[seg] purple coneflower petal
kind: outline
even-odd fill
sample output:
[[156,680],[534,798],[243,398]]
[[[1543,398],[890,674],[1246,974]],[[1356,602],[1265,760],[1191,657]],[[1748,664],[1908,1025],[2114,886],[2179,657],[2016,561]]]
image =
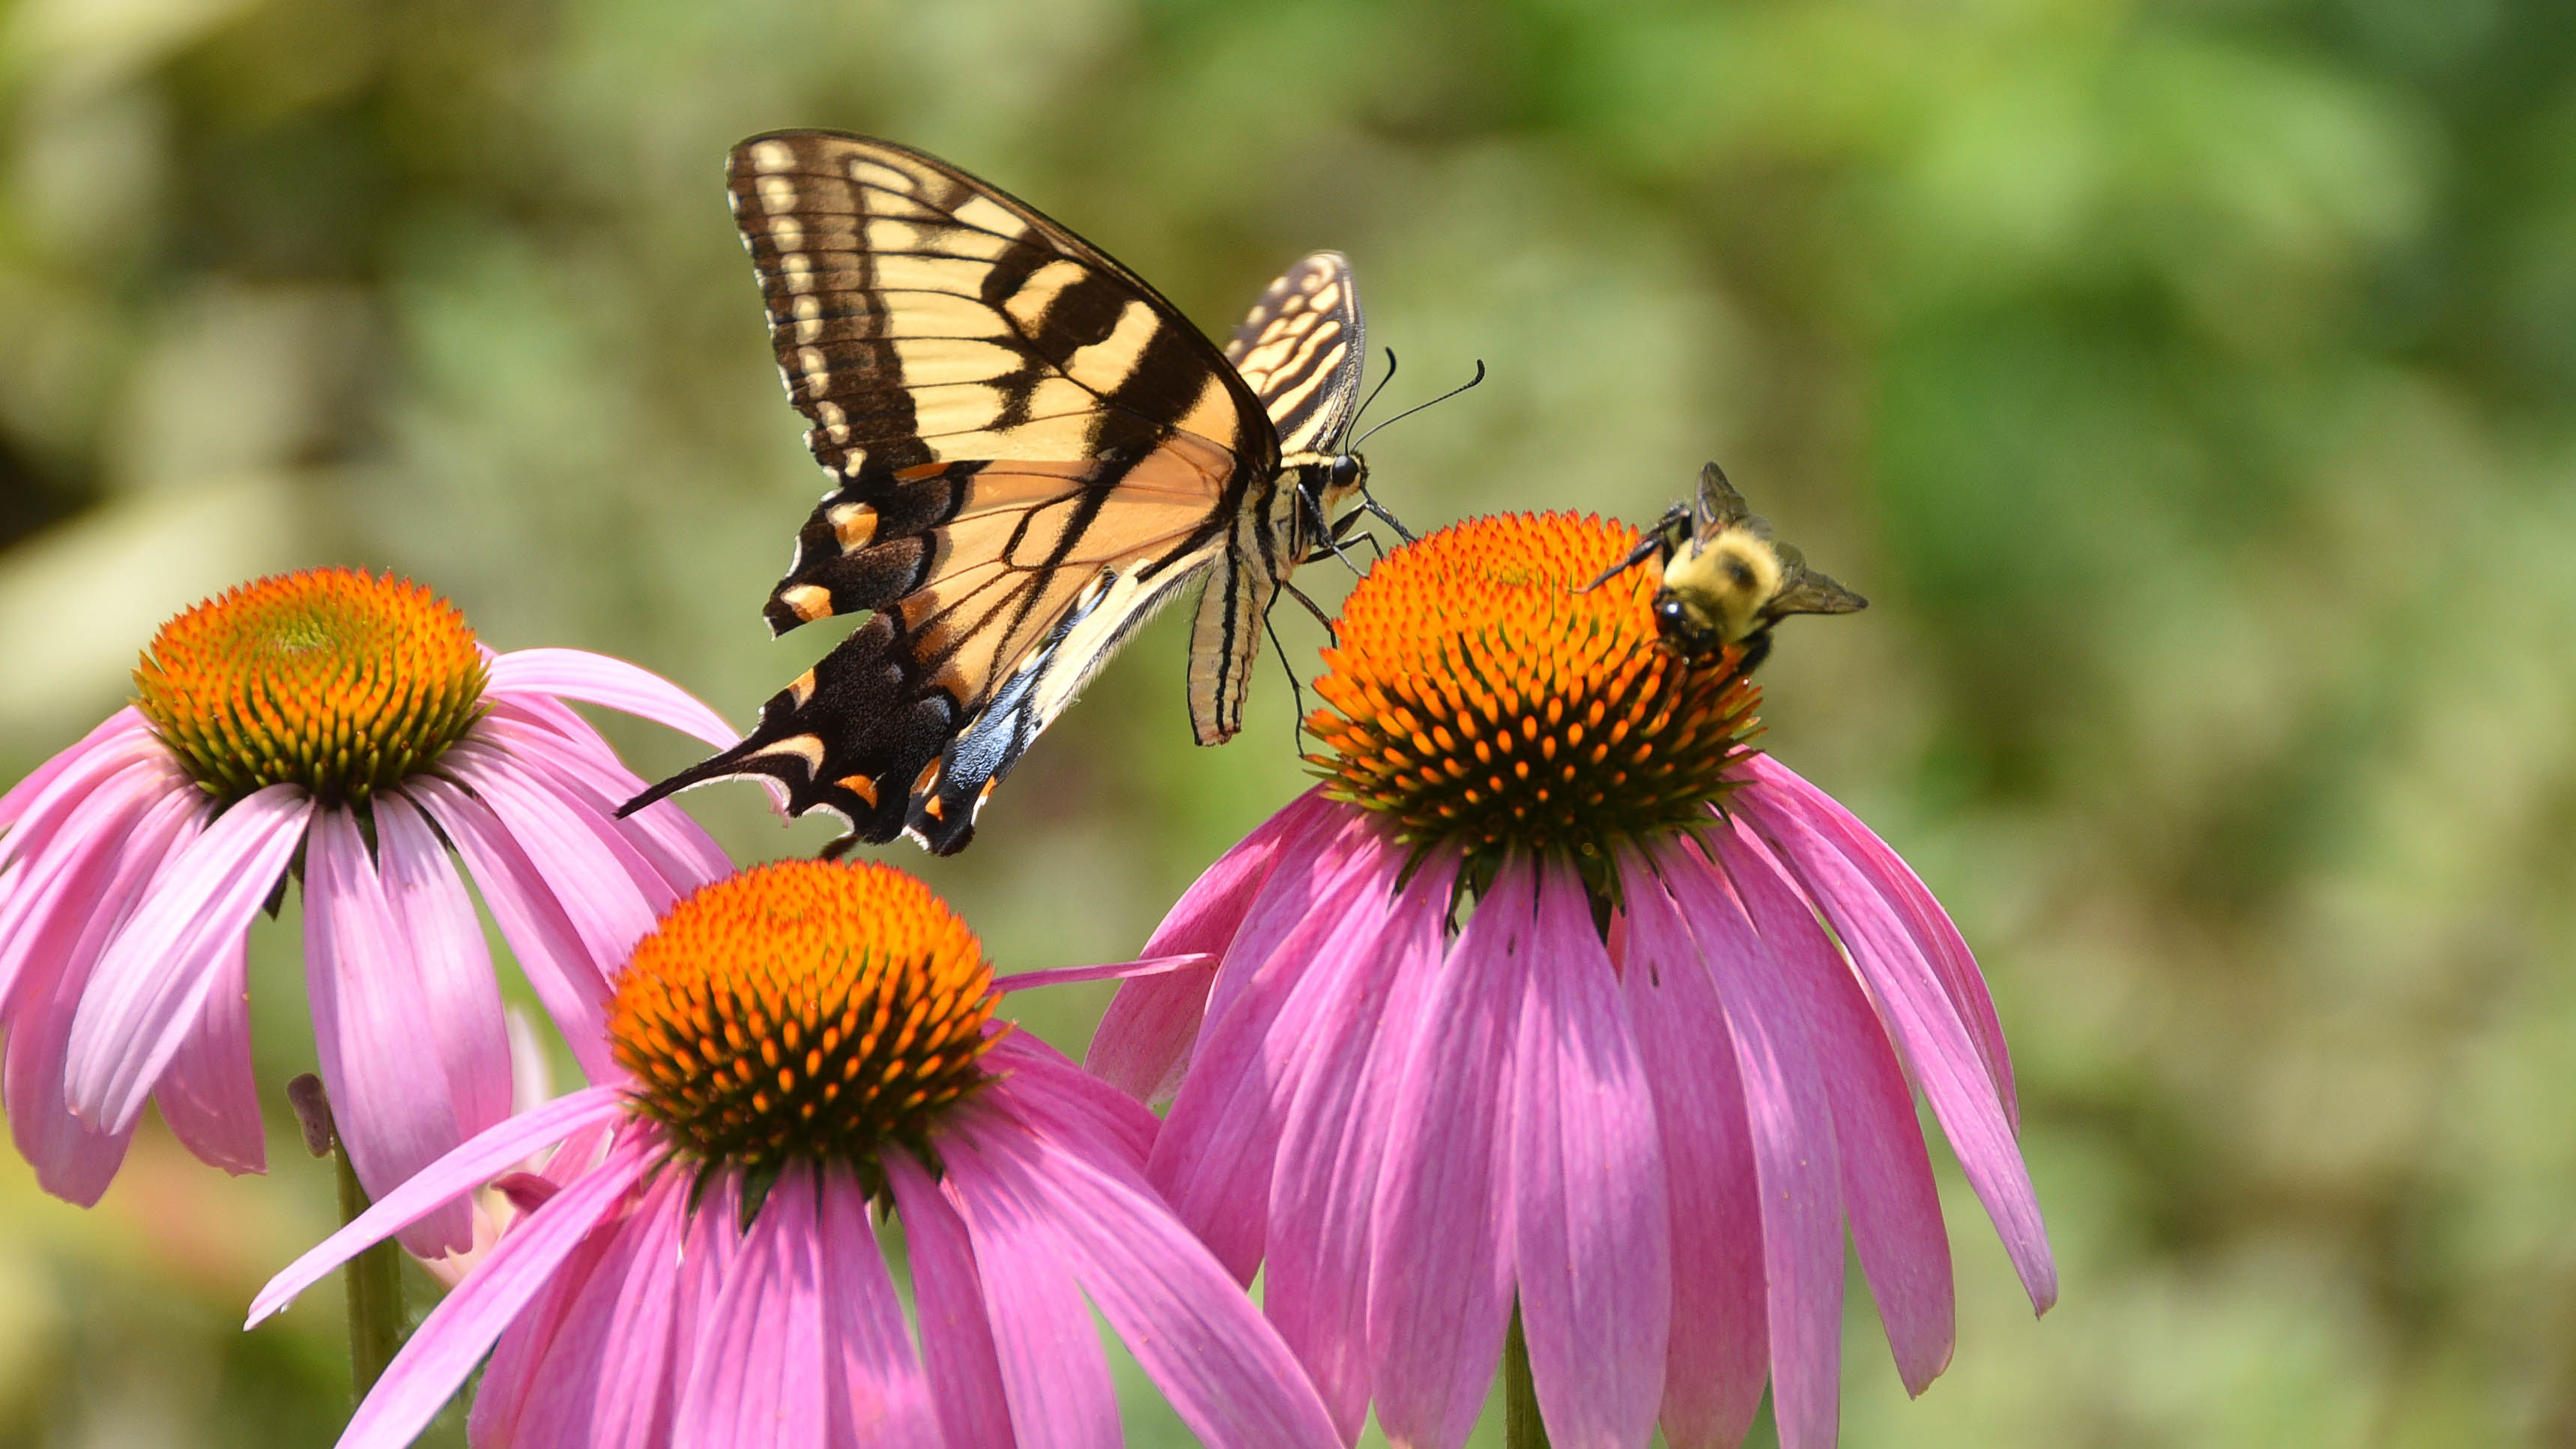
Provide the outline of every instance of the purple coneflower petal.
[[[1205,1010],[1215,967],[1123,986],[1104,1013],[1086,1057],[1086,1068],[1142,1101],[1165,1100],[1177,1089]],[[1222,954],[1237,934],[1245,915],[1284,852],[1297,848],[1309,832],[1329,817],[1331,806],[1319,789],[1311,789],[1264,822],[1199,877],[1167,915],[1143,949],[1146,958],[1193,951]]]
[[740,1255],[743,1241],[741,1179],[739,1173],[719,1172],[695,1192],[681,1248],[680,1283],[674,1306],[674,1340],[683,1354],[691,1354],[706,1336],[709,1316]]
[[707,1309],[693,1365],[674,1420],[674,1441],[691,1445],[759,1445],[785,1449],[825,1449],[824,1286],[816,1216],[818,1185],[812,1169],[797,1164],[782,1172],[743,1238],[741,1250],[716,1301]]
[[[164,818],[174,799],[199,826],[212,817],[206,801],[158,761],[137,761],[66,795],[47,820],[25,832],[26,852],[7,866],[9,890],[0,896],[0,1012],[9,1009],[32,962],[48,982],[62,975],[67,952],[97,923],[117,924],[129,918],[168,856],[185,843],[167,822],[155,835],[157,853],[146,853],[137,833],[144,821]],[[78,974],[84,979],[102,941],[83,959]]]
[[729,748],[741,738],[710,708],[666,679],[626,662],[585,651],[560,648],[535,648],[499,654],[490,661],[487,694],[503,697],[524,694],[582,700],[655,721],[692,736],[719,750]]
[[203,1015],[205,998],[220,974],[213,969],[270,896],[315,812],[311,798],[299,787],[277,784],[238,801],[177,854],[153,880],[146,898],[96,965],[73,1026],[66,1089],[74,1113],[108,1131],[130,1129],[159,1076]]
[[628,1150],[571,1185],[502,1239],[481,1266],[440,1302],[414,1332],[356,1411],[338,1443],[341,1449],[403,1449],[428,1425],[520,1312],[550,1284],[563,1261],[577,1249],[651,1164],[647,1154]]
[[[70,1032],[95,962],[133,914],[155,874],[206,825],[203,803],[192,790],[157,793],[139,774],[107,781],[73,817],[80,834],[32,865],[49,900],[16,943],[30,968],[14,984],[5,1084],[1,1085],[13,1140],[34,1167],[44,1190],[83,1206],[95,1205],[120,1167],[134,1129],[106,1132],[72,1115],[63,1089]],[[90,848],[80,848],[79,840],[93,831],[109,831]],[[131,806],[136,799],[150,801],[137,812]],[[253,1107],[250,1128],[260,1126]]]
[[[547,1285],[506,1327],[485,1363],[469,1417],[470,1443],[578,1444],[591,1449],[613,1444],[667,1442],[670,1399],[667,1300],[662,1307],[659,1342],[652,1339],[654,1299],[668,1297],[674,1276],[662,1270],[683,1215],[666,1182],[648,1186],[604,1214],[588,1235],[559,1263]],[[630,1409],[637,1397],[659,1409],[659,1419],[637,1435]],[[607,1423],[602,1401],[610,1398],[630,1412],[620,1423]],[[621,1354],[610,1357],[612,1338]]]
[[1216,957],[1204,952],[1147,957],[1127,962],[1082,964],[998,974],[993,979],[991,990],[997,995],[1055,985],[1084,983],[1103,980],[1131,981],[1186,972],[1212,970]]
[[[429,1007],[415,950],[424,943],[404,934],[358,824],[344,812],[325,809],[315,818],[306,853],[306,965],[320,1073],[331,1100],[336,1130],[353,1168],[371,1197],[382,1197],[465,1139],[449,1083],[449,1069],[424,1039]],[[472,1245],[470,1205],[456,1200],[426,1215],[400,1233],[404,1247],[419,1257],[439,1256]]]
[[626,1113],[626,1087],[613,1083],[578,1090],[509,1120],[459,1146],[392,1191],[276,1275],[255,1298],[245,1322],[246,1329],[278,1311],[301,1292],[354,1255],[449,1202],[479,1188],[536,1151],[600,1121]]
[[827,1284],[826,1309],[830,1444],[834,1449],[882,1446],[893,1449],[944,1449],[940,1425],[897,1291],[867,1213],[866,1196],[845,1172],[824,1193],[818,1227]]
[[[1719,991],[1745,1097],[1761,1204],[1775,1421],[1783,1449],[1831,1445],[1837,1436],[1843,1278],[1843,1214],[1832,1115],[1809,1030],[1795,993],[1780,981],[1776,965],[1726,880],[1692,849],[1665,850],[1656,860],[1670,895],[1643,887],[1629,897],[1631,931],[1649,936],[1685,930],[1695,939]],[[1687,925],[1667,920],[1676,905]]]
[[175,778],[178,772],[168,762],[167,751],[151,734],[139,713],[129,707],[112,716],[73,746],[52,756],[0,798],[0,863],[35,852],[100,780],[138,764],[153,763]]
[[615,814],[618,806],[645,788],[645,782],[619,762],[611,747],[584,722],[572,717],[566,724],[587,734],[588,740],[577,740],[528,722],[526,708],[498,705],[469,736],[518,761],[601,822],[595,829],[616,833],[643,856],[660,879],[685,889],[722,877],[733,868],[721,848],[678,805],[664,800],[622,819]]
[[1535,866],[1517,856],[1503,865],[1445,960],[1426,984],[1414,1023],[1391,1022],[1387,1048],[1400,1051],[1403,1064],[1393,1092],[1382,1175],[1371,1210],[1368,1339],[1375,1401],[1381,1426],[1395,1446],[1452,1449],[1464,1441],[1484,1401],[1508,1326],[1513,1290],[1509,1141],[1503,1120],[1512,1076],[1512,1054],[1535,936]]
[[444,762],[450,774],[480,797],[519,845],[571,919],[593,961],[619,962],[678,895],[621,832],[602,822],[598,812],[525,770],[497,751],[469,741],[450,750]]
[[1673,1295],[1669,1261],[1672,1229],[1654,1107],[1636,1037],[1581,880],[1568,870],[1540,873],[1523,1011],[1512,1053],[1514,1076],[1510,1132],[1518,1297],[1534,1385],[1551,1444],[1570,1449],[1628,1449],[1648,1442],[1662,1397]]
[[1728,1449],[1742,1442],[1758,1409],[1770,1368],[1761,1210],[1744,1096],[1725,1015],[1707,967],[1658,881],[1636,857],[1620,860],[1622,896],[1631,903],[1620,961],[1647,1081],[1654,1095],[1670,1202],[1673,1315],[1659,1422],[1672,1449]]
[[1952,921],[1914,871],[1886,843],[1834,799],[1768,755],[1755,754],[1744,763],[1744,770],[1764,787],[1787,795],[1885,898],[1898,906],[1910,931],[1939,976],[1944,989],[1963,1018],[1994,1081],[2011,1125],[2018,1134],[2018,1107],[2009,1053],[1990,994],[1971,952]]
[[1034,1037],[1015,1031],[993,1044],[983,1062],[988,1070],[1014,1079],[1014,1100],[1025,1116],[1088,1154],[1106,1157],[1143,1173],[1161,1122],[1150,1111],[1131,1097],[1086,1072]]
[[1340,1437],[1291,1354],[1262,1324],[1258,1313],[1206,1250],[1172,1219],[1143,1180],[1061,1147],[988,1106],[959,1114],[945,1156],[972,1229],[980,1217],[1023,1223],[1053,1250],[1201,1442],[1217,1449],[1339,1449]]
[[609,990],[603,971],[548,882],[496,815],[482,802],[449,782],[423,776],[406,783],[406,792],[422,804],[457,850],[537,997],[557,1025],[586,1075],[593,1081],[611,1081],[618,1072],[606,1042],[605,1011]]
[[1285,1104],[1278,1157],[1270,1182],[1264,1312],[1310,1373],[1345,1443],[1357,1440],[1371,1391],[1366,1328],[1371,1214],[1402,1055],[1383,1038],[1400,1038],[1417,1018],[1419,997],[1446,950],[1445,928],[1456,862],[1443,856],[1422,863],[1374,936],[1317,958],[1281,1016],[1275,1039],[1313,1044],[1292,1058],[1279,1089]]
[[1192,1092],[1177,1101],[1154,1142],[1148,1174],[1181,1221],[1200,1237],[1241,1284],[1249,1282],[1263,1255],[1277,1128],[1286,1106],[1280,1083],[1313,1042],[1276,1032],[1278,1014],[1319,953],[1346,954],[1365,945],[1391,908],[1398,848],[1358,821],[1312,878],[1302,871],[1283,871],[1272,879],[1274,888],[1295,874],[1301,887],[1265,891],[1246,922],[1244,940],[1270,939],[1270,919],[1282,926],[1262,962],[1232,956],[1217,981]]
[[154,1101],[171,1132],[200,1159],[237,1175],[265,1172],[265,1128],[250,1045],[246,973],[247,940],[236,939],[220,960],[197,1027],[187,1036],[154,1089]]
[[498,984],[478,918],[446,848],[414,805],[389,793],[376,800],[377,850],[386,897],[420,971],[420,990],[426,1014],[421,1026],[435,1039],[436,1056],[444,1064],[463,1137],[475,1134],[508,1116],[513,1103],[513,1069],[508,1028]]
[[60,752],[0,794],[0,831],[7,831],[63,774],[75,770],[111,770],[132,757],[124,752],[113,752],[105,746],[152,734],[152,728],[135,705],[125,705]]
[[1954,1293],[1947,1235],[1913,1099],[1880,1020],[1807,905],[1770,857],[1736,838],[1720,845],[1740,898],[1772,953],[1783,987],[1800,1000],[1833,1112],[1842,1186],[1853,1239],[1908,1394],[1918,1394],[1947,1366],[1955,1339]]
[[947,1449],[1013,1449],[1011,1416],[994,1338],[986,1318],[981,1275],[967,1230],[947,1192],[918,1164],[901,1152],[888,1152],[883,1160],[907,1242],[924,1369]]
[[961,1109],[940,1142],[947,1188],[967,1231],[980,1277],[985,1311],[1016,1442],[1023,1449],[1119,1449],[1122,1437],[1107,1361],[1083,1295],[1070,1272],[1059,1233],[1029,1203],[999,1186],[963,1129],[970,1112]]
[[1762,849],[1795,875],[1807,897],[1821,907],[1869,986],[1894,1036],[2022,1279],[2035,1311],[2044,1312],[2056,1299],[2055,1271],[2035,1196],[1996,1087],[1958,1012],[1895,914],[1847,860],[1797,813],[1748,797],[1741,808],[1746,822],[1761,833],[1759,841],[1736,826],[1737,849]]

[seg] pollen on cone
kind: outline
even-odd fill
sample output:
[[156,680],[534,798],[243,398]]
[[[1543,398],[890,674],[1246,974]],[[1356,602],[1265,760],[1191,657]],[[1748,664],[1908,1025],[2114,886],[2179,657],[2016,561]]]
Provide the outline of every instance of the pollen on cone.
[[298,783],[330,802],[359,802],[436,760],[477,717],[487,673],[473,633],[453,604],[407,579],[330,567],[262,579],[195,606],[163,626],[134,670],[138,706],[186,769],[207,791],[232,800],[274,783]]
[[771,1169],[793,1160],[848,1162],[872,1174],[879,1147],[891,1141],[919,1147],[937,1116],[986,1080],[977,1062],[990,1045],[991,974],[977,937],[927,886],[890,866],[793,860],[770,863],[704,887],[674,907],[638,946],[619,982],[608,1023],[615,1055],[636,1080],[638,1105],[669,1128],[681,1150],[705,1162]]
[[1737,673],[1742,651],[1733,646],[1694,662],[1663,646],[1649,605],[1659,577],[1650,563],[1584,589],[1627,555],[1639,536],[1626,525],[1589,516],[1542,514],[1474,518],[1400,548],[1370,570],[1347,600],[1318,690],[1329,706],[1310,715],[1307,726],[1329,749],[1312,757],[1336,797],[1391,815],[1404,839],[1455,843],[1474,856],[1513,845],[1601,860],[1612,844],[1706,821],[1706,806],[1732,787],[1725,774],[1755,730],[1756,687]]

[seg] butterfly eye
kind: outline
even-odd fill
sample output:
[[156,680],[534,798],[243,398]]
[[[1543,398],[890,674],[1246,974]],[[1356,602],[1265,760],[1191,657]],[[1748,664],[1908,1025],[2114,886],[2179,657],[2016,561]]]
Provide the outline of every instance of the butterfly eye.
[[1342,454],[1334,456],[1329,465],[1327,479],[1327,491],[1341,493],[1358,487],[1365,479],[1367,470],[1363,460],[1358,454]]

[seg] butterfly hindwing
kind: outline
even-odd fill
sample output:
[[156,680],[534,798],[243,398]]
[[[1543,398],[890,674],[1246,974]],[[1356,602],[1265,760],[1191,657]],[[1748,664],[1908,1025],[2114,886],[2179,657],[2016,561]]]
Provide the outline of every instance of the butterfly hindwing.
[[1010,195],[932,158],[893,144],[823,131],[756,136],[733,151],[728,190],[760,280],[782,378],[832,485],[799,534],[795,558],[765,612],[777,632],[832,614],[873,614],[823,661],[765,704],[759,726],[737,747],[657,785],[635,804],[711,779],[757,773],[783,785],[791,813],[825,807],[848,818],[858,840],[881,841],[908,830],[941,854],[964,846],[983,798],[1124,637],[1193,578],[1215,569],[1199,624],[1225,660],[1203,692],[1194,650],[1192,701],[1202,740],[1233,734],[1260,611],[1297,548],[1293,485],[1281,483],[1281,434],[1272,416],[1294,417],[1299,438],[1341,426],[1356,379],[1358,309],[1341,258],[1319,253],[1273,285],[1262,301],[1285,348],[1252,344],[1250,381],[1149,284]]

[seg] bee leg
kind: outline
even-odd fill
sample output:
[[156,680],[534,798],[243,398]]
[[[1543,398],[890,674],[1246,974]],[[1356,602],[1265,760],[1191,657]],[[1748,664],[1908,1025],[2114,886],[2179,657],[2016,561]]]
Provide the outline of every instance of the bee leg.
[[1649,556],[1668,551],[1663,533],[1659,530],[1650,533],[1621,561],[1587,584],[1572,591],[1578,593],[1588,592],[1646,561]]

